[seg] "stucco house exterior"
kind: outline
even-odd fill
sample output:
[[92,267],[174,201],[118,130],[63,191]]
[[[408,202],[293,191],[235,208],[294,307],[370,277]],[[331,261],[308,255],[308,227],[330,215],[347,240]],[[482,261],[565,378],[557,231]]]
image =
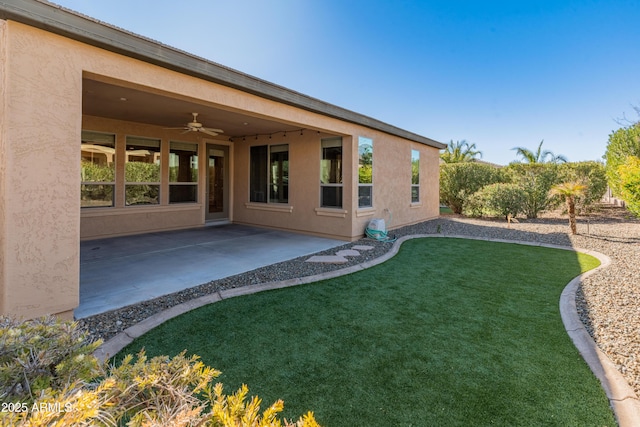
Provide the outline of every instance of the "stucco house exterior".
[[87,239],[202,226],[212,221],[227,221],[348,240],[360,238],[369,220],[392,212],[394,228],[438,217],[438,154],[444,144],[251,76],[40,0],[0,0],[0,304],[0,314],[33,317],[51,313],[70,317],[79,300],[79,241]]

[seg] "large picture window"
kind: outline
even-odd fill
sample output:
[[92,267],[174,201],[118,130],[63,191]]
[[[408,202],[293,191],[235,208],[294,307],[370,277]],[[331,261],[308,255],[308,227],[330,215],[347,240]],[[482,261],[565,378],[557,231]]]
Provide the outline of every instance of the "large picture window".
[[371,138],[359,137],[358,148],[359,159],[358,170],[358,208],[368,207],[372,207],[373,184],[372,180],[373,176],[373,142]]
[[342,208],[343,191],[342,170],[342,138],[327,138],[321,141],[321,200],[321,207]]
[[419,192],[420,194],[420,152],[417,150],[411,150],[411,203],[418,203],[420,200]]
[[289,148],[288,144],[280,144],[282,145],[260,146],[254,146],[250,148],[250,202],[275,203],[288,203],[289,171]]
[[140,205],[152,205],[160,203],[160,169],[161,165],[160,144],[161,140],[137,137],[126,137],[126,146],[125,183],[125,203],[127,206]]
[[169,167],[169,203],[182,203],[197,202],[198,184],[198,145],[192,143],[174,142],[170,142]]
[[90,207],[110,207],[114,206],[115,177],[115,135],[86,131],[82,131],[81,142],[81,207],[85,208]]

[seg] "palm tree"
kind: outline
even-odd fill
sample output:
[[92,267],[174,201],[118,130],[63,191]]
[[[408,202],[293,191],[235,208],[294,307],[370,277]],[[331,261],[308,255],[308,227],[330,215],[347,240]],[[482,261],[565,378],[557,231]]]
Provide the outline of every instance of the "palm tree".
[[523,147],[516,147],[512,149],[517,151],[516,152],[517,155],[522,157],[525,162],[530,164],[545,163],[566,163],[568,159],[564,156],[560,155],[556,155],[552,152],[548,150],[542,151],[542,145],[544,141],[543,139],[535,152]]
[[446,163],[452,163],[471,162],[476,160],[476,156],[482,157],[482,152],[477,150],[475,144],[470,144],[465,140],[455,142],[451,140],[440,157]]
[[565,182],[552,187],[551,194],[563,197],[565,200],[569,217],[569,223],[572,234],[577,234],[576,220],[575,203],[576,197],[583,194],[587,187],[587,186],[578,182]]

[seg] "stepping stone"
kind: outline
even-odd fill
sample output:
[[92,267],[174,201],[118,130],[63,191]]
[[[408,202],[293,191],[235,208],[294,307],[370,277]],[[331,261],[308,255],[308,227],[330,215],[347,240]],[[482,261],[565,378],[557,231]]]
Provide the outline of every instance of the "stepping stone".
[[374,249],[374,247],[373,246],[363,245],[356,245],[352,247],[352,249],[360,251],[366,251]]
[[336,255],[317,255],[309,258],[304,262],[325,263],[341,264],[349,262],[348,260],[342,256]]
[[350,256],[360,256],[360,252],[356,251],[358,250],[349,249],[345,249],[347,250],[342,250],[337,252],[336,255],[339,256],[343,257]]

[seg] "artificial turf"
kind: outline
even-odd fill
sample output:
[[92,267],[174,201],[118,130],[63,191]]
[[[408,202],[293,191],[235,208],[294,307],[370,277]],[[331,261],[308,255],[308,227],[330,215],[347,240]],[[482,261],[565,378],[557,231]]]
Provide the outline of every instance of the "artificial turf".
[[569,251],[513,244],[446,238],[405,241],[398,255],[385,263],[357,273],[317,283],[224,300],[173,319],[142,336],[119,354],[134,353],[144,346],[148,355],[174,355],[183,350],[200,355],[205,363],[224,372],[219,378],[229,393],[245,382],[252,393],[263,397],[264,406],[280,398],[285,399],[285,416],[292,419],[311,409],[323,426],[467,426],[471,425],[534,426],[616,426],[604,392],[566,334],[559,313],[559,299],[562,289],[573,277],[598,265],[596,258]]

